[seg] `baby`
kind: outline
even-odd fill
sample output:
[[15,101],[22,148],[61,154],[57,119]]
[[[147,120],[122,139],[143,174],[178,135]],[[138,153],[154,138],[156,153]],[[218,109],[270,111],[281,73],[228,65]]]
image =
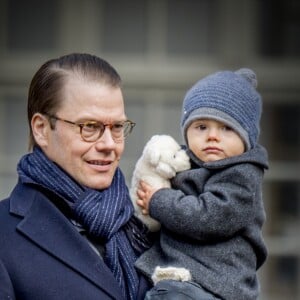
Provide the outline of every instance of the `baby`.
[[[160,239],[136,261],[136,267],[150,278],[159,282],[146,294],[146,300],[158,299],[163,290],[164,299],[174,299],[175,295],[186,294],[192,299],[237,299],[250,300],[257,299],[259,292],[259,284],[256,270],[261,267],[268,255],[262,235],[262,227],[265,220],[265,213],[262,197],[262,184],[264,172],[268,167],[267,151],[258,143],[260,122],[262,109],[261,96],[256,90],[257,82],[255,73],[249,69],[241,69],[235,72],[227,71],[217,72],[197,82],[187,93],[183,102],[181,125],[183,135],[192,165],[191,169],[180,173],[173,179],[171,188],[155,188],[143,181],[137,192],[139,200],[137,202],[145,212],[161,223]],[[178,281],[172,274],[173,269],[182,268],[190,272],[192,278],[185,281]]]

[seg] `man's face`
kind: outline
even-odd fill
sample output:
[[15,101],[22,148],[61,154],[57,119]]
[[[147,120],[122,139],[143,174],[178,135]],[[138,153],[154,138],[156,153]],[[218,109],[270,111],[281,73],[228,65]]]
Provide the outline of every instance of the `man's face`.
[[[37,141],[46,155],[63,169],[80,184],[93,189],[104,189],[110,186],[113,177],[124,149],[124,140],[115,142],[111,134],[109,127],[105,127],[105,130],[102,136],[94,142],[87,142],[83,140],[80,134],[80,127],[58,120],[55,123],[55,130],[51,129],[49,122],[45,130],[46,134],[44,139],[41,144]],[[56,114],[56,117],[74,122],[99,121],[105,124],[109,124],[126,120],[124,109],[123,97],[120,88],[115,88],[92,81],[83,80],[72,75],[67,81],[64,88],[62,105]]]

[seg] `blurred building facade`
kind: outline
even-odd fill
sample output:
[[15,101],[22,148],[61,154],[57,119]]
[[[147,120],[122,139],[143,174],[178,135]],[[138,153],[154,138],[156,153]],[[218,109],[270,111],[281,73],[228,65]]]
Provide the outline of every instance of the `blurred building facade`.
[[16,165],[21,155],[27,151],[28,132],[26,116],[26,102],[28,86],[35,71],[45,60],[71,52],[87,52],[103,57],[115,66],[123,78],[127,116],[138,124],[129,138],[121,164],[129,184],[133,168],[146,142],[153,134],[162,133],[170,134],[181,141],[179,122],[182,100],[186,90],[200,78],[218,70],[233,70],[243,67],[251,67],[257,74],[259,92],[263,95],[264,105],[261,133],[261,143],[268,149],[270,157],[270,169],[266,174],[264,190],[267,219],[264,232],[269,250],[269,259],[259,272],[262,288],[261,300],[300,300],[300,83],[300,2],[296,0],[279,1],[241,0],[114,0],[0,0],[0,193],[1,199],[7,196],[16,182]]

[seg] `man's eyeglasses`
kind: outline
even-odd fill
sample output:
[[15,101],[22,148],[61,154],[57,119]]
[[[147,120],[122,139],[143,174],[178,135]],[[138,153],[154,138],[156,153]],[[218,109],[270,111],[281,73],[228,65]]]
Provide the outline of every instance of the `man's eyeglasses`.
[[77,122],[73,122],[68,120],[62,119],[56,116],[52,115],[47,115],[51,119],[57,120],[80,127],[80,133],[83,140],[87,142],[94,142],[102,136],[104,132],[106,127],[109,127],[112,137],[116,143],[122,141],[130,134],[136,123],[129,120],[118,122],[111,124],[104,124],[101,122],[95,121]]

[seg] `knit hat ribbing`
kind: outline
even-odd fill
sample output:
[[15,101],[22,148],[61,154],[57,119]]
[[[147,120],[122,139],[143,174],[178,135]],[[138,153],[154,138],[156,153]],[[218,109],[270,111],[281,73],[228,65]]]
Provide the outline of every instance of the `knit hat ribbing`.
[[207,118],[216,120],[224,123],[236,131],[241,137],[245,143],[247,150],[254,147],[258,139],[260,130],[259,124],[262,110],[261,96],[256,89],[257,85],[256,74],[250,69],[243,68],[235,72],[227,71],[218,72],[208,76],[198,81],[186,94],[183,103],[181,122],[182,133],[187,145],[186,131],[190,124],[197,119],[203,119]]

